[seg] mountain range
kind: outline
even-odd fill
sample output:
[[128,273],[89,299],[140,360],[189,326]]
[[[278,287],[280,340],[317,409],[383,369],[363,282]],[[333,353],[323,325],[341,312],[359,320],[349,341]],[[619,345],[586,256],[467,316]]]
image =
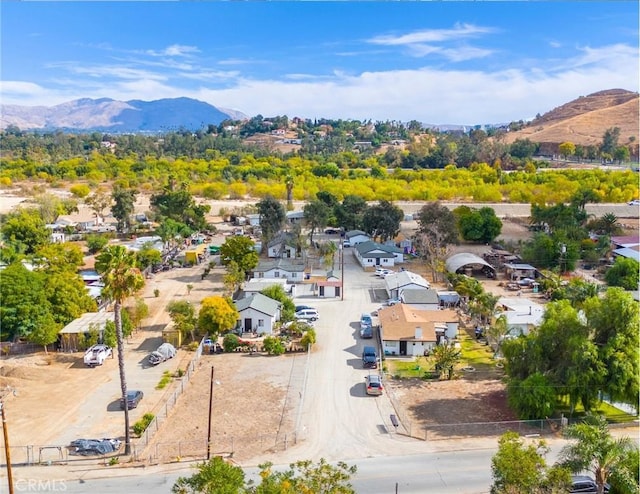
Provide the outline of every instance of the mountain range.
[[239,111],[221,108],[190,98],[179,98],[144,101],[139,100],[119,101],[107,98],[95,99],[84,98],[49,107],[37,106],[0,105],[0,128],[5,128],[11,125],[16,126],[23,130],[42,130],[95,131],[119,133],[148,132],[168,132],[184,129],[193,131],[201,129],[210,124],[217,125],[227,119],[237,120],[248,117]]

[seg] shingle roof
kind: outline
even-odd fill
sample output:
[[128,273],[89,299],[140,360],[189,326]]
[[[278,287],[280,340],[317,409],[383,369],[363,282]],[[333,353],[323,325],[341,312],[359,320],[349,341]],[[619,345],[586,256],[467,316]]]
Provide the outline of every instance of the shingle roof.
[[409,289],[401,290],[402,300],[407,304],[439,304],[439,300],[437,291],[432,289],[422,289],[419,288],[415,289]]
[[295,264],[285,259],[279,259],[271,261],[260,261],[257,266],[252,270],[255,272],[264,272],[269,271],[273,269],[278,269],[283,271],[292,272],[303,272],[305,267],[304,264]]
[[401,288],[405,286],[413,284],[429,288],[430,284],[428,281],[418,274],[408,271],[401,271],[389,275],[385,277],[385,283],[388,290],[393,290]]
[[[447,323],[454,322],[458,322],[459,318],[456,312],[452,310],[417,310],[405,304],[397,304],[390,307],[386,307],[379,310],[378,314],[382,339],[388,341],[406,340],[413,341],[436,341],[435,327]],[[422,331],[422,338],[418,339],[415,338],[415,330],[418,326]]]
[[275,316],[281,303],[262,294],[258,293],[251,294],[251,296],[235,301],[236,309],[240,312],[250,308],[270,316]]
[[[381,244],[371,241],[367,241],[359,244],[355,246],[355,247],[361,256],[372,257],[386,257],[384,258],[394,257],[393,253],[403,253],[402,249],[392,246]],[[382,251],[381,255],[382,254],[388,254],[383,256],[378,256],[377,253],[371,252],[377,250]]]

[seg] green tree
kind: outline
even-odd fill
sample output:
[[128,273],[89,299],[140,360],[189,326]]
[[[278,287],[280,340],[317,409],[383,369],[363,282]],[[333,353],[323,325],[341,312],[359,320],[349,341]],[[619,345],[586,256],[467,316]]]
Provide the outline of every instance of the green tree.
[[150,242],[146,242],[136,253],[136,261],[138,266],[143,270],[154,265],[158,265],[162,263],[162,253],[153,247],[153,244]]
[[97,219],[98,218],[103,218],[104,212],[111,204],[112,198],[108,191],[105,187],[98,187],[90,196],[85,199],[85,203],[90,207]]
[[268,297],[281,303],[282,304],[281,315],[281,320],[286,321],[294,320],[295,309],[295,305],[291,298],[287,294],[282,286],[278,284],[279,285],[273,285],[267,288],[263,289],[260,293]]
[[38,269],[41,269],[49,273],[62,271],[76,274],[78,269],[84,264],[84,259],[79,245],[72,243],[57,243],[53,244],[46,244],[40,247],[35,255],[34,264],[38,264]]
[[141,328],[142,321],[149,315],[149,308],[144,299],[139,297],[135,299],[135,304],[132,306],[126,307],[126,311],[130,320],[132,325],[138,330]]
[[257,266],[259,259],[254,247],[254,242],[249,238],[245,236],[234,236],[226,239],[222,245],[220,250],[221,262],[223,266],[229,266],[233,261],[241,271],[244,278],[251,270]]
[[263,245],[267,245],[284,226],[286,218],[286,211],[282,204],[272,196],[269,195],[257,203],[257,209],[260,216],[260,226],[262,233],[262,237]]
[[248,492],[245,487],[245,475],[242,468],[228,463],[221,457],[215,457],[208,461],[196,464],[197,472],[189,477],[179,477],[173,486],[171,492],[174,494],[243,494]]
[[502,222],[495,214],[493,208],[487,207],[483,207],[478,210],[470,210],[468,213],[464,208],[458,216],[458,226],[460,233],[464,239],[470,241],[488,243],[494,240],[500,234],[502,226]]
[[[135,254],[129,251],[123,246],[108,246],[95,259],[95,269],[101,274],[104,284],[102,296],[106,299],[114,302],[114,319],[116,330],[119,370],[121,389],[121,396],[126,404],[127,390],[127,384],[125,370],[124,349],[122,315],[122,304],[130,296],[134,294],[144,286],[144,277],[136,266]],[[129,455],[131,451],[129,418],[128,407],[124,406],[125,428],[125,455]]]
[[331,211],[330,207],[323,201],[318,199],[315,199],[305,205],[303,209],[304,213],[305,223],[310,230],[309,235],[309,242],[313,244],[313,236],[316,231],[322,229],[327,225]]
[[109,239],[107,236],[99,234],[91,234],[86,236],[87,247],[90,254],[95,254],[103,248],[109,243]]
[[210,206],[205,204],[198,205],[184,183],[180,188],[175,188],[174,184],[170,184],[165,187],[161,193],[153,195],[150,200],[151,208],[162,218],[170,219],[185,225],[194,231],[203,230],[206,226],[206,221],[205,216],[210,210]]
[[317,463],[306,460],[298,461],[289,465],[289,469],[282,471],[275,471],[271,462],[264,463],[259,465],[261,482],[253,490],[252,494],[296,494],[301,493],[316,494],[356,494],[349,480],[357,471],[357,467],[348,465],[344,462],[339,462],[335,465],[330,464],[322,457]]
[[564,142],[559,145],[559,151],[561,155],[565,157],[565,159],[568,159],[569,157],[574,155],[576,151],[576,147],[574,143],[570,142]]
[[44,289],[51,311],[52,316],[56,323],[65,326],[86,312],[91,312],[97,310],[96,302],[91,298],[81,277],[75,271],[61,270],[48,273],[45,273],[45,281]]
[[201,331],[206,331],[207,334],[214,336],[235,327],[239,317],[239,315],[232,301],[226,298],[217,296],[203,298],[198,315],[198,326]]
[[624,288],[626,290],[637,290],[640,279],[640,263],[634,259],[631,258],[617,257],[613,265],[605,274],[605,279],[609,286],[620,287]]
[[0,231],[3,240],[17,252],[29,255],[34,253],[40,248],[49,242],[50,232],[46,227],[45,223],[36,209],[19,208],[15,211],[9,213],[2,218],[2,224]]
[[334,214],[336,218],[337,225],[343,228],[347,231],[361,229],[362,227],[362,217],[367,207],[367,203],[362,197],[355,195],[346,195],[341,204],[334,207]]
[[223,277],[223,283],[225,287],[225,294],[230,297],[235,293],[237,289],[241,286],[245,279],[245,274],[235,261],[231,261],[226,267],[226,273]]
[[381,200],[377,204],[367,207],[362,218],[362,224],[365,232],[372,236],[374,239],[379,237],[382,242],[396,237],[400,230],[400,223],[404,218],[404,212],[397,206],[386,200]]
[[626,161],[628,161],[630,157],[630,152],[628,147],[624,146],[617,146],[614,151],[613,155],[614,159],[618,161],[619,165]]
[[304,347],[308,348],[315,344],[317,340],[317,336],[315,330],[311,329],[307,329],[309,330],[305,331],[300,341],[300,344]]
[[509,404],[515,411],[520,419],[525,420],[540,419],[551,415],[555,407],[556,393],[548,379],[543,374],[536,372],[523,380],[513,379],[509,381],[508,390],[508,398]]
[[547,494],[558,493],[566,491],[570,485],[571,480],[569,471],[560,467],[548,467],[545,458],[550,450],[544,440],[537,440],[526,444],[524,439],[514,432],[507,432],[500,437],[498,451],[491,459],[493,482],[491,488],[491,494]]
[[235,351],[235,349],[239,347],[240,343],[240,339],[237,335],[232,333],[229,333],[224,336],[223,341],[223,348],[225,352],[231,352]]
[[189,301],[181,300],[176,300],[171,302],[167,305],[166,309],[173,322],[176,329],[181,332],[184,338],[190,335],[192,341],[195,341],[195,330],[197,322],[195,308]]
[[607,129],[603,135],[602,142],[600,146],[600,150],[601,154],[607,154],[613,156],[618,145],[618,141],[620,136],[620,127],[613,127]]
[[435,233],[438,232],[438,245],[449,244],[454,244],[458,243],[458,232],[454,215],[449,208],[443,205],[438,201],[425,204],[414,217],[418,224],[418,233],[422,233],[432,237],[436,237]]
[[453,343],[437,344],[433,351],[433,356],[435,363],[435,368],[437,372],[439,372],[441,377],[443,376],[448,380],[452,379],[455,366],[460,360],[461,356],[461,351],[455,347]]
[[128,189],[120,185],[116,184],[112,192],[112,199],[113,203],[110,210],[117,221],[117,230],[120,232],[128,232],[131,228],[131,217],[134,212],[134,206],[138,192],[133,189]]
[[587,470],[594,474],[598,494],[604,494],[604,486],[608,481],[610,477],[614,477],[619,485],[629,492],[637,492],[640,488],[635,479],[637,471],[628,470],[627,458],[638,449],[631,439],[627,437],[616,439],[610,434],[605,417],[588,414],[582,423],[572,425],[565,429],[565,435],[571,442],[561,449],[559,465],[575,473]]

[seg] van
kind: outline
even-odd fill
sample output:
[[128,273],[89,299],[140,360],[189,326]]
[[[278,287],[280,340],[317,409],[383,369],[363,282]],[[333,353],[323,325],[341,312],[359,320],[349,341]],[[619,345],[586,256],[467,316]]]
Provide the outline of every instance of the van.
[[377,356],[375,348],[372,346],[365,346],[362,352],[362,356],[363,368],[377,368]]
[[319,319],[319,315],[316,309],[307,308],[309,309],[304,309],[297,312],[295,314],[296,319],[303,320],[315,321]]

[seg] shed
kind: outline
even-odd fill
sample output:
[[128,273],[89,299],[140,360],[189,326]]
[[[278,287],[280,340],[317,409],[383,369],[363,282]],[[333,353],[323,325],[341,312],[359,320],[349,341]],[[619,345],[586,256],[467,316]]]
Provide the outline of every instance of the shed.
[[471,253],[460,253],[452,256],[447,259],[445,264],[447,271],[451,273],[472,275],[474,271],[480,271],[486,275],[495,277],[495,268],[481,257]]
[[81,347],[80,338],[94,329],[98,331],[100,340],[102,340],[106,323],[114,320],[114,313],[103,311],[101,312],[92,312],[86,313],[68,324],[59,331],[61,349],[64,351],[78,351]]

